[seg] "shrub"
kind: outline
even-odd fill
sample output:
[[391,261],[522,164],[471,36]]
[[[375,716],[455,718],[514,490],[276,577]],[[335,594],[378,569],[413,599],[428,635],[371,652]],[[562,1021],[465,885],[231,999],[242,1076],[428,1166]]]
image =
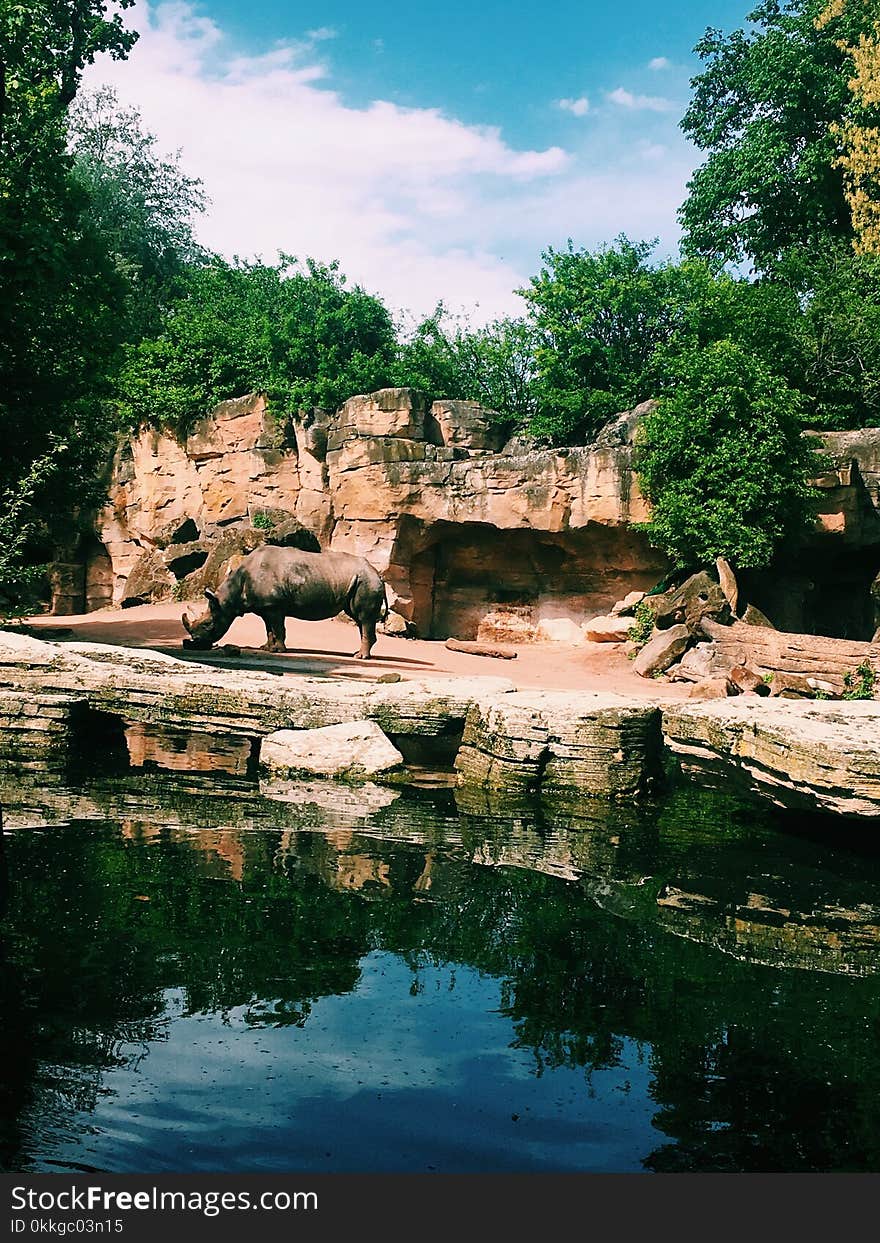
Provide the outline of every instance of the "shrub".
[[650,606],[644,600],[639,602],[634,611],[634,620],[628,631],[627,638],[640,648],[644,646],[650,638],[654,628],[654,615]]
[[876,673],[870,662],[866,659],[854,670],[844,674],[844,690],[842,694],[842,700],[873,700],[877,679]]
[[681,568],[709,564],[722,555],[740,568],[766,566],[783,540],[805,530],[813,509],[807,478],[820,472],[821,461],[801,429],[802,398],[750,351],[724,339],[702,348],[687,350],[665,362],[667,393],[644,421],[638,434],[635,462],[643,493],[652,505],[651,519],[639,528]]

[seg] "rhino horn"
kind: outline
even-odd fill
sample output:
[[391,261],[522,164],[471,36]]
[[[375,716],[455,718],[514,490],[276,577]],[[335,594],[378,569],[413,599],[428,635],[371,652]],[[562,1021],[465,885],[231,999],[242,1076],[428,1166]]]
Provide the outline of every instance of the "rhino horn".
[[188,633],[192,634],[192,623],[186,612],[184,612],[181,619],[184,627],[188,632]]

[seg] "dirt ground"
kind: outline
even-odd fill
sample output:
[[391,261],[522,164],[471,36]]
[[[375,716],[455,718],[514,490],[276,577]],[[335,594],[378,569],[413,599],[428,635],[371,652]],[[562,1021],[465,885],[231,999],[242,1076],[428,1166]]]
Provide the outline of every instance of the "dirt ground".
[[224,668],[259,668],[292,675],[315,675],[374,680],[381,674],[396,670],[404,680],[428,676],[495,676],[507,678],[519,688],[606,691],[649,698],[683,698],[687,693],[687,684],[639,678],[620,645],[585,643],[581,647],[547,644],[503,645],[517,656],[512,660],[479,657],[447,649],[443,642],[400,638],[380,634],[369,662],[354,657],[360,639],[355,625],[337,619],[321,622],[287,620],[286,640],[289,652],[278,655],[258,651],[266,636],[262,622],[253,614],[237,619],[221,643],[241,647],[240,656],[226,655],[221,651],[191,652],[180,646],[186,635],[180,620],[185,606],[179,602],[120,609],[107,609],[83,615],[30,618],[27,625],[45,638],[153,648],[182,659]]

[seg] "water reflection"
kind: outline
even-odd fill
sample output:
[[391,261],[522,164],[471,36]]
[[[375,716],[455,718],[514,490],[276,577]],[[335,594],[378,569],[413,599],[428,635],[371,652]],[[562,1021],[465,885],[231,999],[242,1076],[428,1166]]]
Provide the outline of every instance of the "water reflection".
[[0,972],[0,1057],[6,1071],[0,1093],[0,1158],[7,1168],[194,1169],[880,1169],[880,981],[876,975],[880,912],[877,858],[777,832],[749,808],[687,790],[655,808],[583,808],[579,819],[545,808],[456,803],[454,792],[383,791],[378,803],[326,785],[270,798],[245,782],[129,775],[70,788],[44,777],[29,788],[24,776],[1,789],[8,825],[55,824],[8,834],[13,887]]

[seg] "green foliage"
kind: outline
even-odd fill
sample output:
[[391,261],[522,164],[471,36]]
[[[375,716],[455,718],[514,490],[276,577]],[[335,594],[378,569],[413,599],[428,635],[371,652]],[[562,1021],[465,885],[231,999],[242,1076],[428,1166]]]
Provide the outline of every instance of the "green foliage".
[[528,305],[537,336],[535,356],[537,410],[531,429],[557,443],[569,443],[588,436],[613,415],[651,396],[649,370],[655,348],[668,337],[671,328],[664,270],[647,264],[655,243],[634,243],[622,235],[613,244],[592,252],[574,248],[571,240],[563,252],[549,248],[543,255],[544,266],[527,289],[520,291]]
[[270,532],[274,529],[275,524],[270,514],[261,511],[254,514],[252,520],[252,526],[259,530],[264,530]]
[[845,700],[869,700],[874,699],[877,681],[877,675],[871,663],[866,659],[854,670],[847,672],[844,676],[844,690],[841,697]]
[[267,391],[274,407],[283,413],[302,407],[335,407],[351,394],[371,391],[390,383],[394,354],[394,329],[383,303],[358,287],[348,290],[335,262],[327,267],[308,259],[304,267],[287,255],[275,266],[252,263],[227,264],[216,258],[209,266],[188,268],[181,277],[179,296],[165,312],[160,333],[128,349],[120,384],[120,406],[131,426],[147,423],[185,434],[195,422],[220,401],[254,391]]
[[640,648],[646,644],[652,635],[654,627],[654,612],[646,601],[642,600],[637,605],[634,611],[634,621],[627,633],[628,640]]
[[202,262],[207,258],[193,237],[192,216],[203,210],[206,202],[200,181],[182,172],[178,156],[163,156],[157,151],[155,137],[144,129],[136,109],[121,109],[113,90],[106,87],[76,99],[69,113],[69,145],[74,157],[72,176],[88,197],[90,221],[116,268],[125,276],[129,292],[129,336],[159,329],[161,312],[174,292],[174,281],[186,264]]
[[[854,114],[849,50],[864,30],[864,5],[835,6],[835,12],[818,23],[822,0],[766,0],[748,16],[752,28],[727,34],[710,29],[695,49],[707,66],[693,82],[693,95],[681,127],[708,157],[689,182],[689,194],[680,211],[686,254],[705,257],[712,265],[747,262],[765,278],[757,284],[775,304],[775,330],[757,350],[773,370],[805,396],[805,422],[814,427],[843,428],[877,424],[880,419],[880,266],[877,259],[852,253],[853,227],[839,159],[841,136]],[[747,343],[740,331],[727,330],[716,335]],[[767,324],[755,325],[760,339]]]
[[531,325],[522,319],[502,318],[483,328],[471,329],[462,321],[451,318],[441,302],[432,314],[419,323],[414,332],[400,347],[396,368],[396,383],[424,390],[434,398],[474,400],[502,416],[502,421],[514,425],[524,425],[535,411],[534,376],[535,333]]
[[852,223],[840,168],[836,166],[837,143],[830,126],[844,119],[852,103],[847,81],[852,74],[846,52],[838,44],[855,18],[839,18],[834,32],[817,30],[814,22],[822,5],[820,0],[764,0],[748,17],[753,28],[727,34],[709,28],[695,50],[707,66],[693,82],[693,96],[682,122],[684,133],[708,156],[689,181],[689,194],[680,212],[687,252],[721,263],[749,260],[759,272],[773,271],[791,248],[815,251],[832,238],[852,238]]
[[[3,61],[0,77],[0,438],[0,491],[18,515],[17,527],[33,535],[39,527],[66,517],[98,496],[98,478],[111,432],[110,382],[125,319],[126,283],[91,220],[88,195],[72,174],[72,158],[66,148],[66,110],[77,90],[83,68],[102,52],[122,59],[137,36],[124,30],[120,13],[98,0],[67,0],[62,4],[31,0],[26,4],[0,4],[0,45]],[[27,542],[17,538],[13,543],[20,568],[28,556]],[[64,469],[49,469],[64,445]],[[3,577],[8,587],[13,566],[7,553]],[[116,10],[129,9],[132,0],[122,0]]]
[[636,462],[643,492],[652,504],[652,518],[640,528],[681,568],[708,563],[722,555],[741,568],[766,566],[785,537],[804,531],[810,513],[808,476],[817,472],[815,452],[801,433],[802,398],[747,349],[726,340],[701,349],[691,349],[668,362],[667,394],[642,424]]
[[811,426],[836,429],[880,425],[880,257],[855,255],[847,242],[826,245],[816,255],[789,254],[784,267],[792,285],[807,290],[801,299],[802,311],[799,320],[793,318],[793,327],[800,337],[805,362],[801,384],[807,398],[807,420]]
[[34,500],[57,472],[66,451],[66,445],[55,441],[45,456],[31,463],[23,477],[7,487],[0,498],[0,616],[8,617],[22,611],[19,601],[29,603],[29,597],[43,570],[43,566],[25,564],[27,548],[38,524],[35,514]]

